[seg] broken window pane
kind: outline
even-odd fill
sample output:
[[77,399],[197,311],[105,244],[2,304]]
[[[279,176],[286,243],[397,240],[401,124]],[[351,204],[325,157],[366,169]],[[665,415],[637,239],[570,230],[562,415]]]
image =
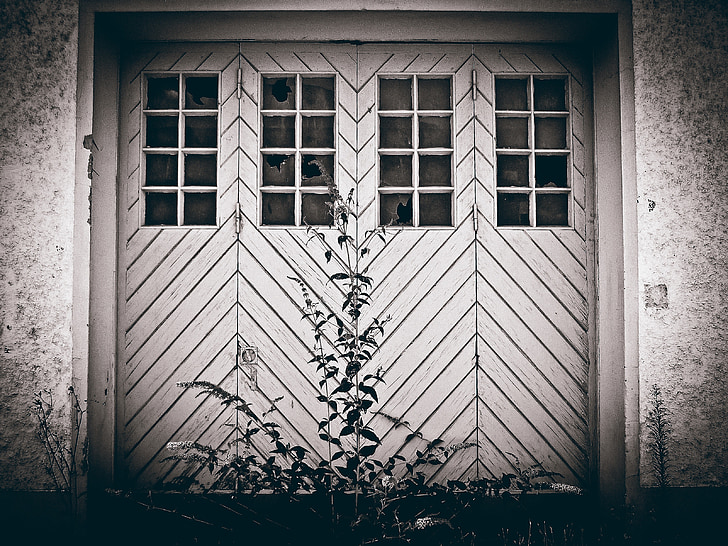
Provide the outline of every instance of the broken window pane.
[[564,188],[568,186],[567,169],[567,156],[563,155],[536,155],[535,160],[535,175],[536,187],[562,187]]
[[177,193],[165,193],[147,192],[145,199],[145,225],[150,226],[173,225],[177,225]]
[[412,203],[412,194],[380,194],[380,221],[381,225],[409,226],[413,226]]
[[185,154],[184,161],[184,185],[189,186],[215,186],[217,182],[216,176],[217,174],[217,156],[213,154],[199,155],[201,154]]
[[452,195],[449,193],[421,193],[419,197],[420,205],[420,226],[452,226],[452,215],[451,211]]
[[451,109],[451,91],[450,78],[440,79],[418,78],[418,107],[422,110],[447,110]]
[[451,154],[446,155],[420,155],[419,160],[419,186],[452,186],[451,175]]
[[536,226],[568,226],[568,193],[547,193],[541,194],[537,193],[536,198]]
[[566,111],[566,80],[561,78],[551,79],[544,79],[534,78],[534,109],[540,111]]
[[411,78],[380,78],[379,83],[380,87],[379,92],[379,110],[412,110],[413,105],[412,94],[412,82]]
[[262,223],[265,225],[294,225],[295,221],[294,209],[295,197],[295,193],[262,193]]
[[526,149],[529,147],[528,142],[528,118],[504,118],[500,117],[496,119],[496,146],[499,148],[509,148]]
[[412,118],[408,117],[380,117],[380,148],[412,148]]
[[295,148],[295,116],[263,116],[263,148]]
[[448,148],[452,147],[451,140],[451,120],[450,116],[419,116],[419,148]]
[[178,159],[176,154],[146,154],[146,176],[145,185],[150,186],[176,186],[178,175]]
[[305,148],[334,148],[334,116],[302,116],[302,137],[301,145]]
[[217,76],[207,76],[201,77],[195,76],[185,78],[186,91],[185,96],[185,109],[217,109],[218,105],[218,80]]
[[514,186],[527,187],[529,184],[529,157],[524,155],[497,155],[497,186],[501,187],[506,186]]
[[265,77],[263,80],[263,109],[270,110],[291,109],[295,109],[296,105],[295,97],[296,77]]
[[186,116],[185,121],[185,147],[214,148],[217,146],[217,116]]
[[179,76],[173,76],[171,77],[149,77],[147,81],[147,103],[146,108],[151,110],[170,109],[179,109]]
[[551,118],[553,117],[541,118],[537,117],[535,120],[535,147],[539,149],[566,149],[566,118]]
[[177,147],[178,143],[178,116],[148,116],[146,119],[147,124],[146,131],[146,147]]
[[530,226],[529,213],[529,196],[525,193],[503,193],[499,192],[497,200],[497,222],[498,226]]
[[380,186],[412,186],[412,155],[382,155],[380,158]]
[[184,193],[184,225],[216,225],[216,193]]
[[301,174],[302,178],[301,183],[302,186],[326,186],[333,180],[334,166],[334,155],[302,155]]
[[496,78],[495,82],[496,106],[496,110],[518,110],[522,111],[529,110],[528,93],[528,79]]
[[333,220],[328,203],[332,200],[328,194],[320,194],[304,193],[302,196],[302,223],[312,225],[330,225]]
[[305,110],[335,110],[334,99],[334,77],[304,77],[302,80],[302,104],[301,108]]
[[262,186],[295,186],[295,160],[293,155],[263,154],[262,169]]

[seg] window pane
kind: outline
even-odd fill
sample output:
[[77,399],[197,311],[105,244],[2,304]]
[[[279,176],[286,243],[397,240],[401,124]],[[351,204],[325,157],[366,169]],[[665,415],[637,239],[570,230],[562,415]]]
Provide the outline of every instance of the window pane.
[[145,225],[151,226],[158,225],[177,225],[177,193],[160,193],[146,192],[145,215]]
[[529,183],[529,156],[497,155],[497,186],[515,186],[528,187]]
[[263,116],[263,147],[268,148],[291,148],[295,147],[295,117],[291,116]]
[[293,155],[263,154],[262,171],[262,186],[295,186],[295,160]]
[[316,77],[314,78],[302,78],[302,109],[307,110],[335,110],[334,99],[334,77]]
[[334,148],[334,116],[304,116],[302,119],[302,139],[301,146],[307,148]]
[[328,203],[331,201],[329,194],[316,194],[304,193],[302,196],[302,223],[312,225],[330,225],[333,221]]
[[148,116],[146,120],[147,124],[146,133],[146,147],[177,147],[178,143],[178,116]]
[[558,193],[536,194],[536,226],[568,226],[568,194],[564,193]]
[[528,149],[528,118],[496,118],[496,146],[499,148],[509,148]]
[[184,225],[216,225],[216,193],[188,193],[184,194]]
[[176,186],[178,175],[178,159],[176,154],[172,155],[168,154],[146,154],[146,178],[145,185],[150,186]]
[[452,225],[452,215],[451,211],[452,195],[449,193],[440,194],[436,193],[422,193],[420,196],[420,225],[425,226],[448,226]]
[[517,110],[524,111],[529,109],[527,86],[528,79],[495,78],[496,110]]
[[451,173],[451,154],[446,155],[420,155],[419,160],[419,186],[452,186]]
[[380,186],[412,186],[412,155],[384,155],[380,157]]
[[412,194],[380,194],[380,221],[381,225],[387,225],[391,224],[397,226],[413,226],[412,215]]
[[333,180],[334,166],[334,155],[302,155],[301,173],[302,177],[301,186],[326,186]]
[[451,137],[451,129],[450,117],[430,116],[419,116],[419,148],[452,148]]
[[185,168],[184,185],[189,186],[215,186],[217,182],[217,156],[213,154],[200,155],[198,154],[185,154],[184,161]]
[[380,117],[380,148],[412,148],[412,118],[408,117]]
[[203,77],[187,77],[185,80],[186,89],[185,98],[185,109],[217,109],[218,105],[218,80],[217,76],[205,76]]
[[539,149],[566,149],[566,118],[535,118],[535,147]]
[[540,111],[566,111],[566,80],[561,78],[557,79],[542,79],[534,78],[534,109]]
[[177,75],[172,77],[149,77],[147,84],[147,109],[179,109],[179,81]]
[[567,156],[547,156],[537,155],[535,158],[535,169],[536,187],[568,187],[567,168]]
[[263,79],[263,109],[295,109],[296,105],[295,98],[295,77],[267,77]]
[[497,220],[498,226],[530,226],[529,215],[529,201],[528,194],[504,193],[498,193],[497,204],[498,209],[497,216]]
[[294,225],[294,212],[295,194],[291,193],[262,193],[262,223],[266,225]]
[[412,110],[412,82],[411,78],[393,79],[381,78],[379,82],[380,86],[379,105],[379,110]]
[[451,109],[451,103],[450,78],[442,79],[419,78],[418,81],[418,108],[424,110],[446,110]]
[[215,148],[217,145],[217,116],[209,116],[193,117],[187,116],[185,119],[185,147]]

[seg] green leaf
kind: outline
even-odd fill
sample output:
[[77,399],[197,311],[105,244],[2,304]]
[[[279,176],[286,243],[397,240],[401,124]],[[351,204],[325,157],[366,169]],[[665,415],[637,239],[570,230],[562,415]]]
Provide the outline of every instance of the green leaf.
[[368,428],[364,427],[360,429],[360,431],[361,435],[365,438],[369,440],[378,444],[380,443],[380,440],[376,433],[372,430]]
[[329,263],[332,257],[332,252],[331,250],[327,250],[325,253],[326,262]]
[[340,272],[338,273],[332,274],[329,278],[330,281],[341,280],[349,279],[350,277],[346,273]]
[[372,455],[376,452],[377,446],[376,444],[371,444],[363,446],[360,449],[360,455],[363,457],[368,457]]
[[341,429],[340,436],[344,436],[352,434],[356,431],[355,430],[353,426],[347,425]]

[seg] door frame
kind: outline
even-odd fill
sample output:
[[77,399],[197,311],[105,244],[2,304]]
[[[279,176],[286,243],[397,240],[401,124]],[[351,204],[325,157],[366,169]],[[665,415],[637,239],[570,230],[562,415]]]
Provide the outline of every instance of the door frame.
[[[475,42],[486,42],[561,43],[576,39],[593,51],[594,117],[588,130],[594,137],[595,218],[593,231],[595,240],[595,358],[589,386],[592,480],[605,506],[617,506],[634,499],[638,491],[638,320],[636,183],[631,5],[628,0],[587,0],[574,9],[571,2],[528,0],[510,3],[508,7],[495,0],[487,3],[464,0],[451,3],[444,12],[436,1],[399,1],[397,11],[391,11],[391,2],[351,1],[346,9],[322,12],[328,7],[325,1],[309,2],[307,8],[281,0],[249,2],[249,11],[229,11],[236,3],[220,0],[206,14],[194,13],[196,3],[182,2],[166,8],[151,0],[136,0],[120,4],[109,0],[82,0],[80,5],[77,104],[77,142],[75,195],[73,343],[73,376],[80,392],[88,401],[89,491],[99,491],[114,485],[114,459],[117,334],[117,251],[117,219],[117,156],[119,71],[119,55],[125,41],[278,40],[283,27],[292,41],[402,42],[401,28],[410,31],[408,42]],[[88,181],[89,155],[93,157],[93,178]]]

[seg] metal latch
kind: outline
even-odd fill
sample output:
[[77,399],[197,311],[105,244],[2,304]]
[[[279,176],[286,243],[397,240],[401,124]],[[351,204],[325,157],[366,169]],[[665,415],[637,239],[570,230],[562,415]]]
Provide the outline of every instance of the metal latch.
[[253,346],[247,346],[239,345],[238,350],[239,368],[247,378],[249,388],[254,391],[257,390],[257,368],[259,364],[258,359],[258,348]]

